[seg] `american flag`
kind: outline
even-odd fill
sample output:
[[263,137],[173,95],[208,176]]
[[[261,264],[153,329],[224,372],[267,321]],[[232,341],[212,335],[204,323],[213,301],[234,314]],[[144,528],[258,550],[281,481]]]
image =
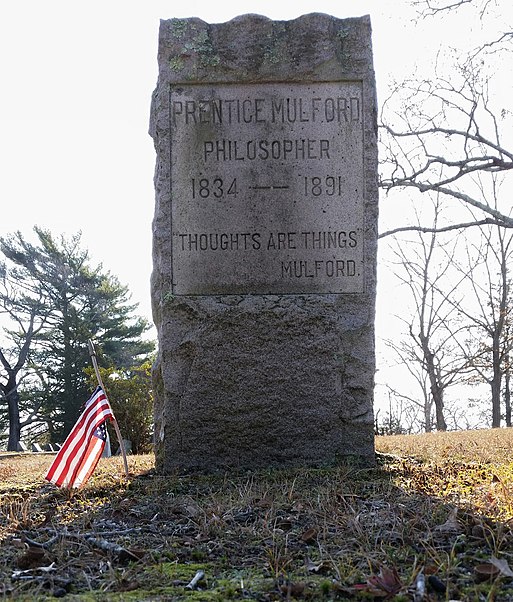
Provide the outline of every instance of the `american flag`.
[[60,487],[77,488],[86,483],[96,466],[105,446],[106,436],[106,420],[114,420],[114,416],[107,398],[102,388],[98,387],[85,405],[83,412],[62,446],[44,478]]

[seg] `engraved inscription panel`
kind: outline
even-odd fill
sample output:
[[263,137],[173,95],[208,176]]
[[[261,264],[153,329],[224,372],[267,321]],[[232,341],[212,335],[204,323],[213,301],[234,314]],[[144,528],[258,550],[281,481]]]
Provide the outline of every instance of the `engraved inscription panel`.
[[174,85],[170,93],[173,294],[181,295],[243,294],[358,293],[364,289],[363,250],[364,204],[363,193],[363,103],[361,82],[324,82],[308,84],[277,83],[257,84]]

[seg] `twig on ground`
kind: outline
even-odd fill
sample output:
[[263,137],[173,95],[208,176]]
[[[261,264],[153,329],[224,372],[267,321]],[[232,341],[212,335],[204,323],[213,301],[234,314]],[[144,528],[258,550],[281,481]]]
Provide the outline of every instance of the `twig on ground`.
[[85,541],[91,545],[98,548],[113,554],[118,557],[120,561],[139,561],[139,558],[134,554],[128,550],[117,544],[115,544],[106,540],[92,537],[93,536],[85,536]]
[[48,549],[64,535],[58,534],[43,543],[41,543],[31,539],[23,534],[22,537],[22,542],[27,544],[32,547],[37,548]]
[[422,602],[425,598],[426,590],[425,577],[422,569],[418,574],[415,581],[415,585],[416,587],[414,595],[414,602]]
[[185,587],[185,589],[188,589],[193,590],[197,589],[198,583],[204,579],[205,575],[204,571],[202,570],[198,570],[193,578]]
[[[42,549],[47,549],[60,539],[64,538],[84,540],[90,545],[98,548],[113,554],[121,561],[138,561],[139,559],[136,555],[120,545],[110,542],[100,537],[96,537],[91,534],[84,534],[70,533],[66,531],[61,533],[58,533],[47,541],[43,543],[38,542],[29,538],[25,535],[22,536],[22,541],[32,547]],[[130,529],[117,532],[110,532],[108,533],[118,535],[138,531],[138,529]]]

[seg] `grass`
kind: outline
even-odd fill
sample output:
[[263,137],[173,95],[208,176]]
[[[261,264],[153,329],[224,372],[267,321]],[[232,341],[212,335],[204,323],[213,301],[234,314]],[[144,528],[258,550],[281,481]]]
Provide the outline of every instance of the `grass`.
[[[377,438],[378,464],[374,470],[360,470],[346,465],[333,469],[273,470],[234,474],[160,477],[154,474],[152,456],[129,457],[132,478],[126,482],[119,457],[102,461],[86,487],[72,496],[41,480],[52,457],[44,455],[0,455],[0,599],[42,600],[65,596],[66,600],[202,601],[347,600],[513,600],[513,533],[511,528],[513,517],[513,430],[503,430]],[[93,540],[118,544],[130,556],[100,549]],[[205,572],[196,589],[186,587],[199,570]],[[489,579],[486,571],[490,568],[496,572]],[[34,545],[51,542],[45,549]]]
[[487,429],[452,432],[437,432],[418,435],[402,435],[376,438],[376,448],[381,452],[413,457],[426,461],[447,459],[474,462],[501,464],[509,463],[513,459],[511,455],[513,447],[513,429]]

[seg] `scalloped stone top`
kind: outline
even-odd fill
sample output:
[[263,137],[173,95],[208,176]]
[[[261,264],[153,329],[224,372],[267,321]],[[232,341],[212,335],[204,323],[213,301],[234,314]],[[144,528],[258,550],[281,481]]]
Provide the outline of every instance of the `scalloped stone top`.
[[310,79],[357,78],[367,75],[372,62],[370,39],[370,17],[366,16],[357,18],[339,19],[323,13],[312,13],[287,21],[274,21],[264,16],[253,14],[242,15],[224,23],[210,24],[198,18],[161,20],[159,54],[160,76],[170,81],[259,81]]

